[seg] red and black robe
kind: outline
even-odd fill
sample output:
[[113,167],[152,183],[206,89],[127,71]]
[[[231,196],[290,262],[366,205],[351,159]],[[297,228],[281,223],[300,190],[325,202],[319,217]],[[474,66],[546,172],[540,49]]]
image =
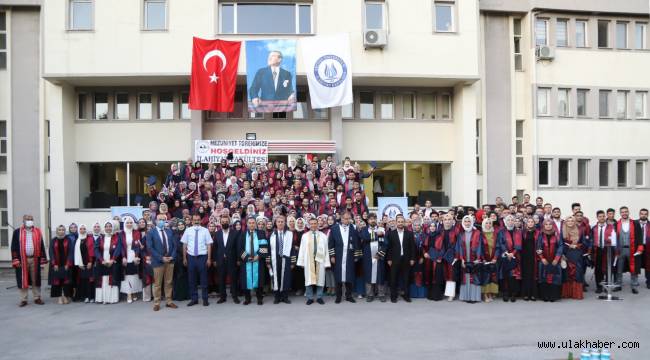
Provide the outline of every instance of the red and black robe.
[[24,225],[19,228],[14,230],[12,237],[11,248],[12,262],[12,266],[15,270],[17,286],[20,289],[28,289],[29,285],[41,287],[40,265],[45,265],[48,261],[45,251],[45,247],[42,234],[39,228],[35,227],[32,228],[33,256],[33,263],[35,278],[31,279],[29,275],[28,262],[28,258],[26,254],[26,230]]

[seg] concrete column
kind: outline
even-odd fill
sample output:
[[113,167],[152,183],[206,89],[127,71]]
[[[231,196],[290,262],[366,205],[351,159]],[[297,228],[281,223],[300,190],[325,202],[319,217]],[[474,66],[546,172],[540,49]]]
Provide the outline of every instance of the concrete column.
[[342,153],[343,143],[343,138],[342,115],[342,111],[341,107],[334,107],[330,109],[330,139],[336,141],[336,152],[334,155],[335,161],[339,163],[345,155]]
[[451,184],[451,192],[450,205],[475,205],[477,182],[475,151],[475,129],[477,109],[477,89],[479,85],[476,83],[473,85],[457,85],[454,89],[454,97],[453,114],[456,125],[456,144],[455,148],[456,154],[454,162],[452,165]]
[[191,110],[191,151],[192,157],[194,157],[194,144],[195,140],[203,140],[203,111],[199,110]]
[[10,68],[11,74],[11,126],[11,165],[9,169],[12,178],[11,195],[13,210],[12,225],[17,226],[21,223],[23,214],[33,214],[36,225],[41,226],[41,209],[43,187],[41,186],[44,170],[44,165],[41,148],[39,105],[40,93],[39,41],[40,37],[40,17],[38,8],[14,8],[11,12],[11,28],[9,32],[11,39],[11,47],[9,51],[11,58]]

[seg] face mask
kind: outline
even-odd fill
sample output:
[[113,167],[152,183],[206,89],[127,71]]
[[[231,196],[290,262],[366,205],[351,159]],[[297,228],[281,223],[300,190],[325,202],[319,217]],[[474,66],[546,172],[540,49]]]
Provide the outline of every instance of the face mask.
[[29,228],[33,227],[34,225],[34,224],[33,220],[26,220],[25,222],[25,226]]
[[223,223],[222,225],[222,229],[227,230],[229,228],[229,224],[227,223]]
[[157,227],[162,230],[163,229],[165,225],[165,221],[163,220],[159,220],[157,223]]

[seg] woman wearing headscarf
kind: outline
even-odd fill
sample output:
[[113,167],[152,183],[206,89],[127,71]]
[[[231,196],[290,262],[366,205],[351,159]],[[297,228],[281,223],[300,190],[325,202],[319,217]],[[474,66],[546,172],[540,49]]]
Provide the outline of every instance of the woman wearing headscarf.
[[498,258],[497,251],[497,235],[495,234],[492,220],[487,217],[483,219],[481,228],[483,241],[483,259],[484,261],[481,273],[482,274],[481,291],[484,296],[484,299],[486,303],[492,302],[498,293],[498,280],[496,263]]
[[569,216],[562,225],[561,238],[563,245],[563,259],[566,263],[564,282],[562,286],[562,298],[583,299],[584,266],[583,259],[585,240],[581,233],[577,223],[573,216]]
[[95,287],[96,285],[95,300],[96,303],[110,304],[119,302],[119,285],[121,278],[121,270],[119,261],[121,256],[121,244],[116,233],[114,233],[114,229],[119,230],[119,221],[111,220],[104,223],[104,233],[100,236],[99,240],[95,245],[94,253],[95,255]]
[[73,249],[73,240],[66,236],[65,226],[59,225],[56,230],[56,236],[51,240],[49,252],[51,269],[51,298],[58,297],[58,304],[68,304],[72,295],[71,277],[73,265],[73,257],[71,256]]
[[[304,220],[301,218],[296,219],[294,216],[287,217],[287,222],[289,230],[294,232],[293,239],[294,251],[298,251],[300,246],[300,242],[303,234],[305,231],[305,227]],[[296,296],[302,296],[305,290],[304,285],[304,271],[296,266],[293,271],[293,288],[296,292]]]
[[425,258],[424,267],[424,281],[427,288],[427,299],[437,301],[443,300],[445,288],[445,273],[447,269],[443,261],[446,249],[445,244],[449,242],[449,236],[450,228],[445,231],[444,227],[438,232],[436,228],[436,224],[431,224],[429,234],[425,241],[423,258]]
[[481,302],[480,274],[478,268],[482,260],[482,240],[481,233],[478,229],[474,228],[474,221],[472,216],[467,215],[462,218],[461,224],[463,231],[458,234],[456,245],[456,259],[461,262],[462,273],[459,300],[471,303]]
[[[70,239],[72,246],[76,243],[78,236],[78,225],[73,222],[68,227],[68,231],[66,237]],[[70,284],[74,294],[74,292],[77,286],[77,282],[78,274],[77,268],[73,266],[69,271],[71,277]],[[72,252],[72,247],[71,250]]]
[[142,282],[139,273],[139,266],[141,257],[141,237],[140,233],[135,227],[132,217],[126,217],[124,224],[124,229],[119,233],[122,246],[122,264],[124,271],[124,279],[121,283],[120,292],[127,295],[127,302],[130,303],[137,299],[133,295],[142,291]]
[[539,235],[537,241],[537,254],[540,260],[538,264],[539,286],[540,297],[546,302],[548,301],[553,302],[560,299],[561,295],[562,273],[560,265],[561,257],[563,253],[563,245],[556,232],[553,221],[550,218],[543,221],[543,230]]
[[537,267],[538,257],[536,253],[536,243],[539,233],[535,219],[531,217],[528,217],[525,222],[525,227],[522,236],[522,248],[520,252],[521,284],[521,295],[525,301],[531,300],[535,302],[537,295],[537,289],[538,285],[537,280]]
[[84,301],[85,303],[94,302],[95,292],[93,277],[94,273],[94,240],[92,236],[88,234],[86,226],[82,224],[78,226],[78,238],[74,246],[74,265],[78,270],[77,289],[75,295],[77,301]]
[[189,295],[188,272],[187,268],[183,263],[183,254],[182,252],[183,246],[180,242],[186,228],[185,222],[182,220],[178,222],[175,232],[175,237],[177,254],[174,266],[173,300],[178,301],[182,301],[189,300]]
[[147,224],[145,219],[138,219],[137,227],[137,231],[140,235],[140,246],[141,244],[140,255],[141,261],[138,269],[142,282],[142,287],[143,301],[147,302],[152,300],[153,269],[151,265],[150,255],[149,250],[146,245]]
[[519,290],[519,281],[521,278],[520,261],[521,241],[521,232],[514,228],[515,218],[511,215],[507,215],[504,219],[504,225],[499,233],[497,241],[497,252],[498,258],[499,278],[500,282],[499,287],[502,293],[504,303],[509,300],[514,303]]
[[[456,247],[458,230],[454,226],[454,222],[453,217],[450,213],[446,213],[443,217],[442,223],[443,224],[441,233],[444,251],[443,262],[445,269],[445,287],[444,294],[450,302],[454,300],[456,293],[456,284],[458,280],[460,266],[456,258]],[[389,219],[389,227],[393,226],[393,221]]]

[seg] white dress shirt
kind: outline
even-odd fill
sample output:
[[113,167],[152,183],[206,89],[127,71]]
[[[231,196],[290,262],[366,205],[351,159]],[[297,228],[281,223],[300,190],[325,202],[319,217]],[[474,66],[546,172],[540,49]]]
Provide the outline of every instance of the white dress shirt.
[[402,229],[400,232],[399,228],[397,231],[400,243],[400,255],[402,256],[404,255],[403,246],[404,231]]
[[[193,226],[186,229],[180,242],[187,245],[187,254],[191,256],[198,256],[207,255],[207,246],[213,242],[208,229],[204,227],[198,226]],[[195,242],[198,241],[198,251],[199,252],[195,253]],[[198,237],[196,236],[198,233]]]

